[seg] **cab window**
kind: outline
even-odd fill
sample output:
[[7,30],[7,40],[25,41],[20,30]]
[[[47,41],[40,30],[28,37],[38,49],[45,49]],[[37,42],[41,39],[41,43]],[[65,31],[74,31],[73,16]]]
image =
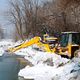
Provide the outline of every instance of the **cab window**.
[[78,33],[74,34],[76,33],[72,34],[72,44],[80,44],[80,33]]
[[68,41],[69,35],[67,34],[62,34],[60,39],[60,43],[62,47],[66,47],[68,45]]

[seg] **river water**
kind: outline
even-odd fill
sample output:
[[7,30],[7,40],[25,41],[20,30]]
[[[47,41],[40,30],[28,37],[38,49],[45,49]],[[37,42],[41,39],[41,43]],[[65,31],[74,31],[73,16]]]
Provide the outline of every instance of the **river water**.
[[4,54],[4,55],[0,57],[0,80],[18,80],[18,73],[20,69],[20,63],[17,59],[18,56],[14,55]]

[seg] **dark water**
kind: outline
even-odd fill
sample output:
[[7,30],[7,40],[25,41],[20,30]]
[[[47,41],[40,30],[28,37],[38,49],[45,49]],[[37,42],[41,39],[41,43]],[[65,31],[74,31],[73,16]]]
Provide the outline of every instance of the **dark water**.
[[15,58],[18,58],[14,55],[5,54],[1,57],[0,58],[0,80],[18,80],[18,73],[20,69],[20,62]]

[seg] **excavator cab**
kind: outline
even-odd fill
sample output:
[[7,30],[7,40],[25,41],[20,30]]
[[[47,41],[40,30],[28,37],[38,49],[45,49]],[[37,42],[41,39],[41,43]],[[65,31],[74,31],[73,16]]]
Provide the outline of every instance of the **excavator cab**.
[[62,32],[61,35],[60,40],[61,52],[64,53],[66,54],[64,55],[68,55],[70,57],[74,57],[74,52],[79,49],[80,45],[80,33],[78,32]]

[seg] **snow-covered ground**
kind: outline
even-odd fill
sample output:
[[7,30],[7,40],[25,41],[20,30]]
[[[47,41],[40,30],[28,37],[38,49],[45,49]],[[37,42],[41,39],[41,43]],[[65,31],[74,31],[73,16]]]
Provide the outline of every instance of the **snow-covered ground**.
[[[40,80],[80,80],[80,75],[79,77],[80,73],[80,58],[75,58],[71,60],[64,58],[63,58],[59,55],[52,53],[38,51],[34,49],[33,50],[33,46],[30,46],[30,47],[22,49],[19,49],[21,50],[15,52],[15,54],[25,56],[23,57],[34,65],[32,67],[28,65],[23,69],[22,68],[18,74],[20,76],[28,79],[29,77],[29,79]],[[1,41],[0,42],[0,53],[1,55],[5,52],[3,51],[9,48],[9,47],[13,47],[15,45],[20,44],[20,41],[16,42],[16,43],[11,40],[3,40]]]

